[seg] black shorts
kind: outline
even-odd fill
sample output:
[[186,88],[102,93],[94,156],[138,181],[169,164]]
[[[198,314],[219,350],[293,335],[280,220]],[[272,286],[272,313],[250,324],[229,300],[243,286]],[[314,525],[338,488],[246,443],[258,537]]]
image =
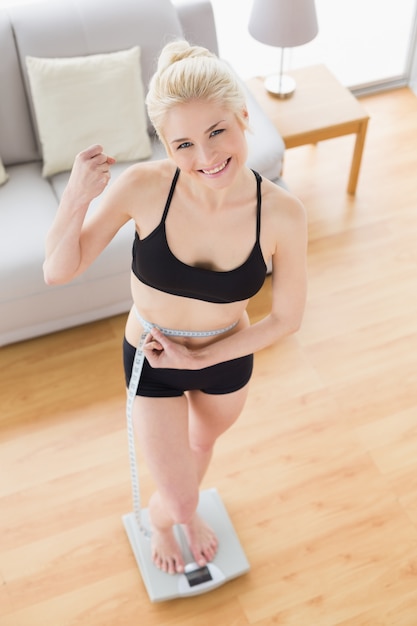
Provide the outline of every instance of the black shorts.
[[[184,370],[168,368],[152,368],[145,358],[141,375],[136,395],[150,397],[175,397],[182,396],[184,391],[195,390],[200,390],[208,394],[227,394],[238,390],[245,386],[251,378],[253,367],[253,354],[224,362],[198,370]],[[126,386],[129,385],[136,348],[127,342],[124,337],[123,346],[123,356]]]

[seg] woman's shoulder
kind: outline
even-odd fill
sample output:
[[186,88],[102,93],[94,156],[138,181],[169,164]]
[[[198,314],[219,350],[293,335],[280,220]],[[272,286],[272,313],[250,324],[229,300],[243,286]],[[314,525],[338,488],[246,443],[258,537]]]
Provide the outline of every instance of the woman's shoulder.
[[122,214],[132,219],[138,224],[142,223],[147,220],[157,220],[169,191],[176,168],[167,158],[163,160],[135,163],[128,167],[112,181],[101,203],[101,212],[115,214]]
[[262,187],[262,209],[261,234],[263,245],[263,249],[267,251],[266,256],[269,254],[275,254],[276,250],[282,250],[286,249],[288,245],[293,246],[297,246],[297,242],[304,245],[307,239],[308,228],[306,211],[304,205],[298,197],[286,189],[268,180],[264,179]]
[[140,186],[146,188],[154,186],[159,186],[164,179],[172,180],[176,169],[175,165],[168,159],[145,161],[133,164],[125,169],[119,178],[120,184],[128,186]]
[[296,195],[283,187],[269,180],[264,178],[262,186],[262,207],[264,216],[274,221],[288,221],[293,222],[306,221],[306,213],[304,205]]
[[133,212],[136,216],[138,210],[144,209],[155,203],[159,203],[164,194],[168,194],[171,183],[175,174],[176,169],[172,162],[167,159],[162,160],[143,162],[133,164],[128,167],[116,178],[112,184],[107,197],[109,202],[114,206],[116,205],[128,213],[133,217]]
[[298,197],[286,189],[266,179],[263,186],[262,199],[262,235],[263,249],[267,258],[276,254],[277,250],[281,252],[294,248],[306,245],[308,228],[306,211],[304,205]]

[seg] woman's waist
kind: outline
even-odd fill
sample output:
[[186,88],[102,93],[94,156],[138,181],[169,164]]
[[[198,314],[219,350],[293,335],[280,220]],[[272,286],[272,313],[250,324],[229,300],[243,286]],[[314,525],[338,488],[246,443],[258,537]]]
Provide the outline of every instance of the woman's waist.
[[248,319],[244,306],[237,307],[226,305],[227,310],[218,309],[224,305],[216,305],[217,310],[205,311],[198,311],[199,307],[191,306],[191,310],[185,310],[181,307],[168,308],[164,310],[146,308],[135,303],[127,321],[126,335],[137,342],[140,335],[144,332],[148,332],[153,326],[157,327],[174,341],[189,346],[207,344],[211,343],[248,325]]
[[181,328],[173,328],[159,325],[144,319],[138,309],[134,305],[133,310],[136,317],[145,332],[150,332],[154,326],[158,327],[161,332],[166,335],[172,337],[200,338],[215,337],[226,333],[234,329],[237,325],[239,320],[236,320],[225,326],[218,327],[209,329],[208,327],[204,328],[200,327],[193,329],[183,327],[184,325],[182,319]]

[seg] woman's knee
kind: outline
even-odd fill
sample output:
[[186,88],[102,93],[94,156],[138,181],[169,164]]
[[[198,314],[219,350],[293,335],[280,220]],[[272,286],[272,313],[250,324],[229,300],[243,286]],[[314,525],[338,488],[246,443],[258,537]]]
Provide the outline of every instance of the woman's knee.
[[203,438],[195,439],[190,435],[190,447],[193,453],[198,454],[207,455],[205,454],[210,454],[213,450],[217,437],[207,437]]
[[173,495],[172,493],[166,501],[166,505],[170,516],[174,523],[175,524],[187,524],[192,518],[198,506],[199,496],[198,487],[192,493]]

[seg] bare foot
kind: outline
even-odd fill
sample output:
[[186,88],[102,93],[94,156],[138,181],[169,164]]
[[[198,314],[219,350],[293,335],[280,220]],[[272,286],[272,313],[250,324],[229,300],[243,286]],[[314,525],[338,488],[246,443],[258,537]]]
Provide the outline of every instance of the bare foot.
[[218,540],[213,530],[197,515],[196,513],[190,523],[183,525],[184,531],[192,554],[197,564],[202,567],[215,558],[218,546]]
[[184,562],[180,548],[175,538],[172,527],[165,530],[159,530],[155,528],[152,529],[152,537],[151,541],[152,551],[152,558],[156,567],[166,573],[172,574],[183,573],[184,569]]

